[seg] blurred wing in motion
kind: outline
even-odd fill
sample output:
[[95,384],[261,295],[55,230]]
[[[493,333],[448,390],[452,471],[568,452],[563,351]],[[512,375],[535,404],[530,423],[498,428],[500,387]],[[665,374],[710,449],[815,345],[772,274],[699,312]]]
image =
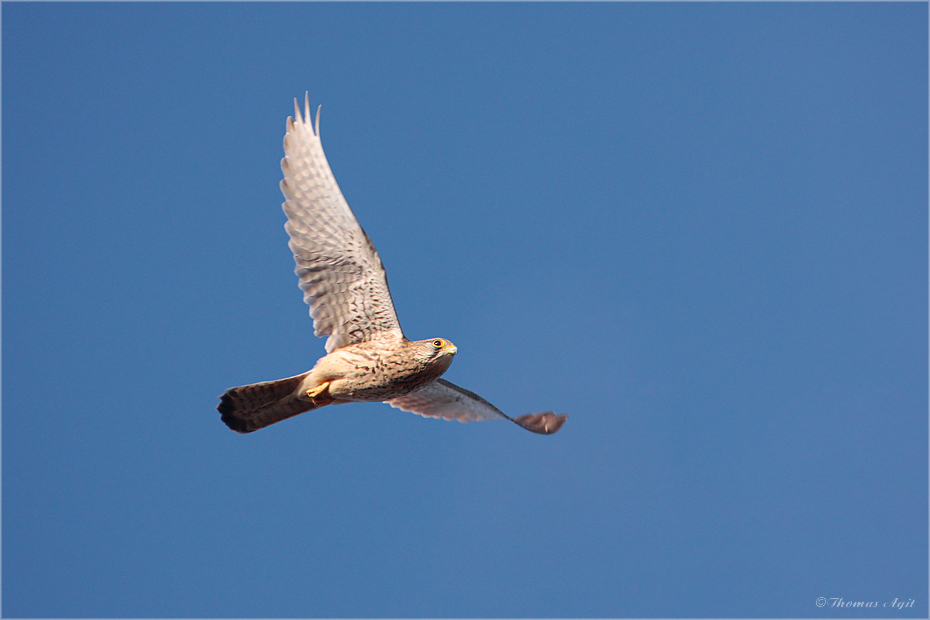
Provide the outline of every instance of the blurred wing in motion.
[[442,379],[438,379],[423,388],[401,397],[386,401],[390,406],[426,417],[441,418],[463,422],[493,419],[507,419],[527,430],[541,434],[551,434],[557,432],[567,419],[567,415],[559,415],[549,412],[525,415],[515,418],[509,417],[480,396]]
[[336,182],[324,153],[319,136],[319,108],[314,126],[311,120],[307,95],[303,117],[295,99],[295,118],[288,118],[284,145],[285,155],[281,163],[284,178],[280,185],[286,201],[282,205],[288,219],[285,228],[290,237],[289,246],[294,255],[299,284],[314,321],[315,335],[328,337],[325,346],[327,353],[347,345],[377,338],[402,339],[403,335],[389,292],[385,271],[378,253],[356,219]]

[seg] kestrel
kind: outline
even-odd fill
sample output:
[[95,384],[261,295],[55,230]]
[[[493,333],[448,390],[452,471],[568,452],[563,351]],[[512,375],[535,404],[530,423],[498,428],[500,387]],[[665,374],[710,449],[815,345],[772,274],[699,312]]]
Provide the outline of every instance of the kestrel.
[[296,264],[295,271],[314,322],[315,336],[326,337],[326,353],[309,372],[284,379],[230,388],[220,397],[219,411],[223,422],[233,430],[244,434],[325,405],[355,402],[381,402],[422,416],[464,421],[507,419],[534,433],[551,434],[559,430],[568,416],[545,412],[511,418],[482,398],[439,377],[448,369],[458,348],[442,337],[410,342],[402,332],[388,288],[385,269],[374,246],[357,221],[336,182],[323,151],[319,135],[320,108],[312,124],[307,93],[303,117],[295,99],[295,118],[288,117],[281,165],[284,177],[280,184],[285,200],[282,206],[287,217],[286,227]]

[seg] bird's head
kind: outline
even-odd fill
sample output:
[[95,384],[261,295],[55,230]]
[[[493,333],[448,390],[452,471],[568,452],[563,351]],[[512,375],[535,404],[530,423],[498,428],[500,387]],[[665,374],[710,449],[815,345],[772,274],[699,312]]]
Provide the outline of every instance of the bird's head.
[[440,338],[434,338],[432,339],[418,341],[414,343],[429,365],[441,367],[441,372],[444,372],[450,365],[453,357],[457,351],[457,347],[448,340]]

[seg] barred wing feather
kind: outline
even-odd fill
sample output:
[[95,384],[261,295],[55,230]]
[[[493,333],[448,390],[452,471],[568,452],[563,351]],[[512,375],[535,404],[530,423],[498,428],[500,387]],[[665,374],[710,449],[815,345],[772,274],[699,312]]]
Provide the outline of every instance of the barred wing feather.
[[484,399],[476,394],[440,378],[424,387],[402,397],[386,401],[390,406],[426,417],[439,418],[464,422],[494,419],[507,419],[530,431],[541,434],[551,434],[557,432],[567,419],[567,415],[559,415],[549,412],[527,415],[511,418]]
[[303,117],[295,99],[295,118],[288,117],[284,146],[285,154],[281,164],[284,176],[280,186],[286,201],[282,205],[288,219],[285,226],[296,265],[295,272],[314,321],[315,335],[328,338],[325,345],[327,353],[347,345],[385,337],[402,339],[403,335],[389,292],[385,270],[376,250],[356,219],[336,182],[323,150],[319,135],[319,108],[313,125],[307,95]]

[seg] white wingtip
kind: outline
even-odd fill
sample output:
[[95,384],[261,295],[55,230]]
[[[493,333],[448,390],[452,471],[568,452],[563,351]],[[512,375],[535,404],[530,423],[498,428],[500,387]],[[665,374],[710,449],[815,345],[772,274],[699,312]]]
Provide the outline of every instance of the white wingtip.
[[[301,112],[297,98],[294,99],[295,111],[295,120],[305,124],[311,124],[312,115],[310,115],[309,100],[309,91],[305,91],[305,95],[304,110],[302,114]],[[315,136],[319,137],[319,125],[322,105],[319,105],[317,109],[315,121],[313,128]]]

